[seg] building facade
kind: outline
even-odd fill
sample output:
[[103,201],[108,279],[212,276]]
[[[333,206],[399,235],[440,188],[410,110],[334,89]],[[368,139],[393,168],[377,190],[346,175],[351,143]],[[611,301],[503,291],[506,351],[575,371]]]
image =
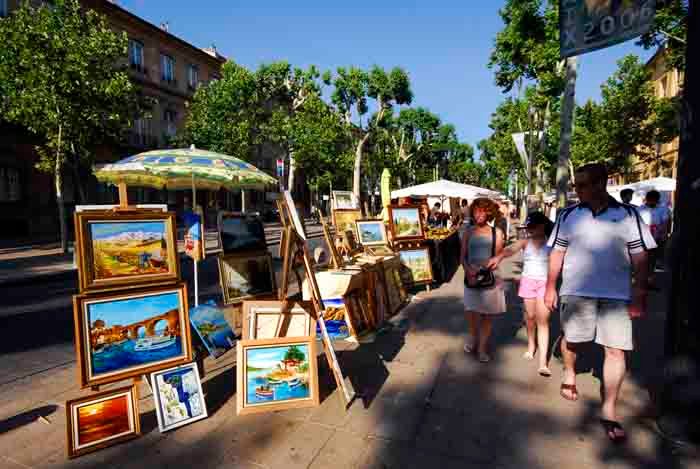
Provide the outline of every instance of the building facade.
[[[218,78],[221,67],[226,59],[216,52],[215,48],[200,49],[168,32],[167,25],[155,26],[112,2],[104,0],[80,0],[83,5],[104,15],[115,30],[125,32],[129,38],[128,56],[124,58],[132,79],[138,86],[139,92],[153,103],[145,118],[136,119],[125,140],[116,146],[97,149],[95,159],[99,162],[113,161],[141,151],[164,147],[183,125],[188,102],[198,87]],[[0,124],[0,222],[11,228],[0,232],[0,237],[7,238],[54,236],[57,232],[58,218],[52,177],[34,169],[37,158],[31,136],[16,127]],[[82,174],[79,169],[65,172],[64,196],[68,209],[79,203],[116,203],[116,191],[99,183],[89,174]],[[185,203],[185,194],[143,189],[130,190],[130,200],[134,202],[152,202],[167,203],[174,208]],[[0,0],[0,16],[6,16],[19,6],[21,0]]]
[[[635,158],[632,163],[630,171],[626,174],[619,174],[614,176],[613,180],[614,184],[626,184],[658,177],[667,177],[676,178],[679,143],[679,138],[677,137],[669,143],[657,144],[654,149],[655,157],[644,159]],[[666,58],[665,50],[661,47],[646,64],[646,68],[650,72],[655,96],[659,98],[668,98],[678,96],[682,88],[683,74],[678,69],[669,68]]]

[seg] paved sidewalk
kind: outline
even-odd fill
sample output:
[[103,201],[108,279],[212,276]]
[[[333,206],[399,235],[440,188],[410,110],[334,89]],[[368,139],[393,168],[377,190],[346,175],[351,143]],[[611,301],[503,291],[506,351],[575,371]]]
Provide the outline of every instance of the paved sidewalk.
[[[41,372],[41,363],[25,363],[21,353],[4,356],[0,368],[35,370],[0,384],[0,467],[5,468],[299,468],[534,468],[699,468],[697,455],[675,454],[655,433],[651,407],[644,386],[652,381],[663,346],[662,297],[652,298],[652,312],[638,332],[644,351],[634,355],[629,379],[624,386],[621,409],[631,439],[625,447],[611,447],[597,423],[599,383],[589,370],[582,369],[579,381],[581,399],[575,404],[559,398],[560,366],[552,360],[553,378],[545,379],[536,374],[536,363],[521,360],[525,340],[519,306],[509,285],[509,312],[498,320],[494,332],[493,362],[483,365],[462,352],[465,323],[461,308],[462,278],[459,272],[451,282],[429,293],[424,292],[392,321],[396,325],[373,344],[339,347],[339,360],[362,397],[345,413],[324,360],[320,361],[321,407],[239,417],[235,410],[235,371],[233,351],[218,360],[205,359],[206,377],[204,387],[210,418],[162,435],[158,430],[149,386],[140,384],[142,438],[70,461],[65,458],[65,400],[91,393],[77,390],[75,365],[69,351],[62,349],[66,363]],[[517,270],[517,264],[510,264],[503,276],[509,281]]]

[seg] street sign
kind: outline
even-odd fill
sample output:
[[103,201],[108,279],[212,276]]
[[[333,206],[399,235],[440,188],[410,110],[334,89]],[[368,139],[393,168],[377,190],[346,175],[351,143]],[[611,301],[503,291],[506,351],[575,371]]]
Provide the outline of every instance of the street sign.
[[282,177],[284,174],[284,161],[279,159],[277,160],[276,161],[276,172],[278,177]]
[[655,0],[628,0],[624,1],[608,0],[560,0],[560,54],[562,58],[578,55],[614,45],[631,39],[647,32],[654,18],[655,8]]

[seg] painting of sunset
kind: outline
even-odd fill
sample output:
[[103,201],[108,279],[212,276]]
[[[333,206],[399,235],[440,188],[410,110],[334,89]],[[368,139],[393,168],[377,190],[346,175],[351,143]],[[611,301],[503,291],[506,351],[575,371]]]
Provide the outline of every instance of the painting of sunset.
[[83,446],[125,434],[131,431],[131,427],[128,395],[122,395],[117,397],[99,402],[78,407],[77,424],[78,447]]

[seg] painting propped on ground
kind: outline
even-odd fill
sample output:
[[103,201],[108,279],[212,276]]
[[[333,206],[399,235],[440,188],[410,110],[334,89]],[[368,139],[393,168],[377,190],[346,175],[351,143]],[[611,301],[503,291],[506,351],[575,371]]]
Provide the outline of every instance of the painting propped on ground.
[[234,332],[224,317],[223,312],[215,306],[207,304],[203,304],[189,310],[190,321],[193,327],[204,344],[207,350],[214,358],[218,358],[233,347],[236,341]]
[[207,417],[207,411],[202,390],[197,363],[193,363],[151,374],[151,387],[153,391],[158,422],[160,431],[165,432]]

